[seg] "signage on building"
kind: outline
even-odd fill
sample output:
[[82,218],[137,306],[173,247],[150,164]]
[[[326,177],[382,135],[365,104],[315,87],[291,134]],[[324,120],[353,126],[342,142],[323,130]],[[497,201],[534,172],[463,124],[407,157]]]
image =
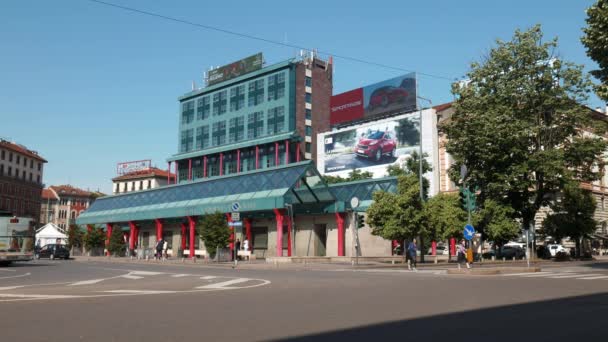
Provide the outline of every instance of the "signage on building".
[[332,96],[330,104],[330,124],[333,126],[343,123],[358,121],[370,118],[410,112],[417,110],[416,76],[414,72],[360,88],[358,88],[347,92]]
[[117,164],[117,174],[120,175],[128,174],[129,173],[138,171],[149,170],[151,167],[151,160],[142,160],[138,161],[122,162]]
[[208,86],[232,79],[250,72],[261,69],[263,62],[263,56],[261,52],[227,65],[208,71],[207,84]]

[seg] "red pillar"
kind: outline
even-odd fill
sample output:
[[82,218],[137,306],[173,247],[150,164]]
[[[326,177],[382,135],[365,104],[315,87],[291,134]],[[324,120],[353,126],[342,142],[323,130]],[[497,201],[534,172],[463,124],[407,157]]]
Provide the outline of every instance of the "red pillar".
[[220,170],[219,171],[219,175],[222,176],[223,174],[223,153],[220,153],[220,161],[219,166]]
[[275,208],[274,211],[276,219],[276,231],[277,229],[276,237],[276,256],[280,257],[283,253],[282,248],[283,224],[284,216],[280,209]]
[[86,225],[87,229],[87,232],[91,232],[93,228],[93,226],[89,224]]
[[128,223],[130,228],[129,245],[129,249],[132,250],[134,249],[135,238],[136,234],[136,227],[134,222],[133,221],[129,221]]
[[436,255],[436,251],[437,243],[434,241],[432,241],[432,255],[434,256]]
[[300,160],[300,143],[299,141],[296,145],[296,162],[299,162]]
[[237,149],[237,173],[241,172],[240,171],[240,149]]
[[275,166],[278,166],[279,164],[279,143],[277,142],[275,142]]
[[203,177],[206,178],[207,176],[207,156],[204,156],[203,161]]
[[244,221],[246,237],[249,242],[249,249],[252,250],[252,245],[251,226],[251,219],[249,218],[244,218],[243,221]]
[[168,162],[167,175],[167,185],[171,184],[171,178],[170,180],[171,172],[171,162]]
[[256,171],[259,167],[259,146],[256,145],[255,150],[255,165]]
[[184,251],[186,247],[186,227],[185,223],[181,223],[181,247],[182,251]]
[[291,257],[292,255],[292,245],[291,236],[292,226],[292,222],[290,217],[287,217],[288,232],[287,233],[288,246],[287,250],[288,257]]
[[287,140],[285,140],[285,150],[286,148],[285,155],[285,163],[286,165],[289,164],[289,141]]
[[188,180],[192,180],[192,159],[189,159],[188,162]]
[[178,180],[178,174],[179,176],[178,171],[179,171],[178,168],[178,161],[175,161],[175,184],[177,184]]
[[163,237],[162,226],[162,221],[159,219],[155,219],[156,229],[156,241],[160,241]]
[[456,254],[456,243],[454,238],[450,238],[450,249],[451,253],[450,253],[452,256]]
[[[234,248],[235,238],[234,227],[229,227],[229,229],[231,232],[229,240],[230,241],[229,246],[229,247],[232,252]],[[231,214],[230,213],[226,213],[226,218],[228,223],[232,222]]]
[[190,258],[193,259],[195,258],[195,239],[195,221],[194,217],[190,216],[188,216],[189,230],[189,244]]
[[[106,249],[109,248],[110,240],[110,238],[112,234],[112,228],[113,228],[111,223],[107,223],[106,226],[106,241],[105,246],[106,244]],[[110,253],[108,249],[107,254],[107,256],[110,256]]]
[[338,256],[344,256],[344,238],[345,234],[344,229],[344,213],[335,213],[337,227],[338,239],[337,237],[338,245]]

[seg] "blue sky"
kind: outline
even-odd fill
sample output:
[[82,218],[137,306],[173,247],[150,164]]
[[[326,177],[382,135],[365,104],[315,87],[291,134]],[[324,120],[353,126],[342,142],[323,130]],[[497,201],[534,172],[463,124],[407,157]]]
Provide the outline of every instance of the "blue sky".
[[[165,158],[177,152],[178,96],[189,91],[193,80],[200,86],[203,71],[262,51],[268,64],[296,56],[297,50],[122,11],[85,0],[2,0],[0,4],[0,134],[37,151],[49,161],[45,169],[44,182],[49,185],[70,183],[79,187],[111,192],[111,178],[115,176],[116,162],[148,159],[161,168],[166,168]],[[596,65],[587,58],[580,42],[586,9],[594,0],[522,0],[502,1],[470,0],[456,1],[448,0],[360,2],[350,1],[287,1],[107,0],[123,5],[256,36],[402,68],[455,79],[464,76],[471,61],[477,60],[489,50],[497,38],[509,40],[516,28],[526,28],[540,22],[547,39],[559,37],[559,53],[563,58],[593,69]],[[334,94],[406,73],[335,58]],[[451,101],[450,81],[421,76],[420,94],[437,104]],[[601,102],[593,96],[589,106],[601,106]]]

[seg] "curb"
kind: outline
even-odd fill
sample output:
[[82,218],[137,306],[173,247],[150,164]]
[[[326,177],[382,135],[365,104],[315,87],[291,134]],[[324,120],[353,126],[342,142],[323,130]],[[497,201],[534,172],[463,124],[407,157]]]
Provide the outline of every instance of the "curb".
[[448,275],[495,275],[504,274],[527,273],[534,273],[542,271],[540,267],[508,267],[510,268],[504,267],[506,268],[480,268],[474,269],[448,269],[447,272]]

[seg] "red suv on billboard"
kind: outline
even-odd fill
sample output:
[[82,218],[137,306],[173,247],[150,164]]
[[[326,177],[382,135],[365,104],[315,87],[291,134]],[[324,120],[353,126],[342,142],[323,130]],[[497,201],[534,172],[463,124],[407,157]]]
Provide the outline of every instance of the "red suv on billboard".
[[376,131],[368,136],[359,140],[355,151],[357,156],[373,159],[377,162],[380,161],[383,155],[387,155],[391,157],[395,157],[396,148],[397,144],[390,134],[386,132]]
[[372,110],[378,107],[386,107],[391,104],[398,103],[406,101],[409,95],[409,92],[403,88],[399,87],[389,86],[385,86],[374,90],[370,96],[368,107],[368,110]]

